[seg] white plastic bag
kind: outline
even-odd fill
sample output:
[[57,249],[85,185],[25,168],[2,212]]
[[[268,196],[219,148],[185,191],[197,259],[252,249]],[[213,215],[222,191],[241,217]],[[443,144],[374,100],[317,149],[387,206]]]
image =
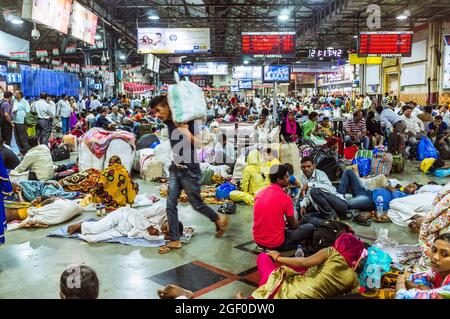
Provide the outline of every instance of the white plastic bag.
[[178,74],[175,73],[175,79],[177,84],[169,86],[167,96],[172,115],[174,122],[183,123],[206,116],[207,107],[203,91],[199,86],[189,81],[180,81]]

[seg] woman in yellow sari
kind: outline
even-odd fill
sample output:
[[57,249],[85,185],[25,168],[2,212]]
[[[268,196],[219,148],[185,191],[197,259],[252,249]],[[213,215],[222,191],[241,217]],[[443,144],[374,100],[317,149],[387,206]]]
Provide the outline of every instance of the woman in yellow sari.
[[138,193],[138,184],[134,183],[130,175],[130,174],[122,164],[120,157],[114,156],[110,158],[108,167],[102,171],[98,181],[90,192],[93,197],[92,201],[96,203],[103,203],[109,209],[115,209],[129,204],[133,204],[137,193]]
[[249,152],[247,159],[247,165],[243,171],[243,177],[240,186],[240,191],[232,191],[230,194],[230,199],[236,202],[244,202],[249,205],[254,205],[254,197],[258,191],[270,184],[268,177],[264,174],[264,170],[261,153],[257,150],[253,150]]
[[[356,264],[362,253],[364,248],[364,244],[352,234],[346,233],[340,236],[332,247],[325,248],[310,257],[281,257],[279,253],[275,251],[260,254],[257,261],[258,265],[258,270],[261,276],[260,287],[252,293],[252,298],[263,299],[323,299],[341,295],[347,293],[357,293],[360,287],[358,277],[352,268]],[[308,269],[303,275],[292,268],[293,267],[298,270],[300,266],[303,270]],[[281,267],[276,266],[274,261],[283,264]]]

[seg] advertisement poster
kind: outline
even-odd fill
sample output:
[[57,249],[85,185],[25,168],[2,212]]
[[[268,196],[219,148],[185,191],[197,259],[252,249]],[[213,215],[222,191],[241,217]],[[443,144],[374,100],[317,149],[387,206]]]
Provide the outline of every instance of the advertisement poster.
[[169,54],[184,53],[197,53],[210,52],[210,28],[138,28],[138,53],[144,54],[149,53]]
[[64,33],[64,34],[68,34],[68,29],[72,7],[72,0],[24,0],[22,6],[23,18],[32,20],[36,22],[41,23],[51,28]]
[[443,81],[442,85],[443,89],[449,90],[450,88],[450,35],[445,35],[444,39],[445,41],[444,45],[443,70]]
[[73,8],[72,22],[71,26],[71,30],[70,34],[74,37],[79,39],[91,45],[95,45],[95,39],[98,17],[93,13],[89,10],[78,3],[79,2],[74,1]]
[[290,78],[290,67],[287,65],[275,65],[273,66],[265,66],[264,69],[264,81],[269,82],[289,82]]

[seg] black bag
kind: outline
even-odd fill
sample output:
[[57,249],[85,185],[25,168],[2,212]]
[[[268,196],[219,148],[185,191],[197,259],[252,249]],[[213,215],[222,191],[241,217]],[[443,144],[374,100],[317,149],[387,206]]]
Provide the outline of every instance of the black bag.
[[445,142],[443,143],[436,143],[436,149],[439,153],[440,158],[444,160],[446,160],[450,159],[450,149],[449,145]]
[[313,234],[312,241],[312,249],[316,252],[324,248],[332,246],[340,235],[344,233],[354,233],[350,226],[344,223],[337,221],[327,220],[317,228]]
[[330,181],[334,181],[338,180],[339,167],[339,163],[335,158],[325,157],[321,159],[319,163],[317,163],[316,168],[326,173],[326,174],[330,180]]
[[53,162],[56,162],[65,160],[70,159],[70,152],[67,147],[63,145],[63,146],[55,148],[51,150],[51,155]]

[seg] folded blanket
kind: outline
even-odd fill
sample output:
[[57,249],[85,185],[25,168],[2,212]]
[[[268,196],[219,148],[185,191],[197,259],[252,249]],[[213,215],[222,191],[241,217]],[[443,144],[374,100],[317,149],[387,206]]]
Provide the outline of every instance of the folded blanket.
[[82,140],[87,146],[94,155],[99,159],[105,154],[111,141],[115,139],[120,139],[126,142],[131,145],[133,149],[135,149],[136,139],[134,134],[123,130],[110,131],[100,128],[92,128],[81,137]]
[[[101,242],[112,243],[118,243],[138,247],[160,247],[166,245],[166,240],[164,240],[163,236],[155,236],[155,240],[149,240],[141,238],[131,238],[123,236],[107,240]],[[48,237],[68,238],[81,240],[85,241],[80,237],[80,234],[74,234],[70,235],[67,232],[68,225],[63,227],[49,233],[47,236]],[[189,243],[192,237],[195,230],[195,226],[189,226],[184,228],[183,233],[179,240],[183,243]],[[96,219],[91,218],[84,221],[89,222],[96,221]]]

